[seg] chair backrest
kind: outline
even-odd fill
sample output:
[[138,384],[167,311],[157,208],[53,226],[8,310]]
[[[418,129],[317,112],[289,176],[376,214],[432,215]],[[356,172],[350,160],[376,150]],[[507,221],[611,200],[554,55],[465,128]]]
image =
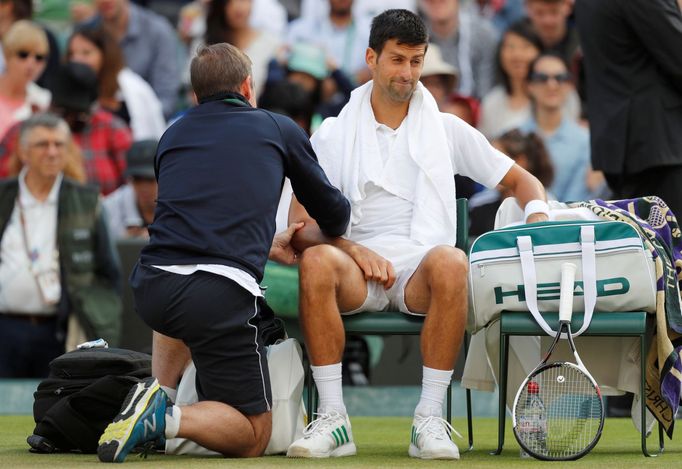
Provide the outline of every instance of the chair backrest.
[[456,247],[462,250],[466,253],[468,253],[468,234],[469,230],[468,213],[468,200],[465,198],[458,198],[456,201],[457,223],[456,243]]
[[122,278],[125,279],[122,295],[123,310],[122,313],[122,331],[120,344],[122,348],[143,352],[151,353],[152,347],[152,330],[147,324],[146,325],[135,311],[132,290],[127,280],[139,258],[141,249],[149,242],[147,240],[135,238],[121,239],[116,241],[116,249],[120,260],[121,266]]

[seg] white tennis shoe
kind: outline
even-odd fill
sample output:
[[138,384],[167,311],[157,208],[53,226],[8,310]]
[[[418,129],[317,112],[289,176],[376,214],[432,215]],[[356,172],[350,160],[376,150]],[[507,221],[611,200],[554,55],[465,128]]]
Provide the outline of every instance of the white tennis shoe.
[[445,420],[439,417],[430,416],[426,417],[415,415],[413,422],[411,434],[411,440],[408,452],[409,456],[416,458],[427,459],[459,459],[459,450],[450,437],[453,432],[461,438],[461,435]]
[[287,452],[287,457],[314,458],[321,458],[351,456],[356,454],[356,447],[353,441],[351,426],[348,417],[335,411],[317,414],[317,419],[313,421],[304,429],[303,437],[292,443]]

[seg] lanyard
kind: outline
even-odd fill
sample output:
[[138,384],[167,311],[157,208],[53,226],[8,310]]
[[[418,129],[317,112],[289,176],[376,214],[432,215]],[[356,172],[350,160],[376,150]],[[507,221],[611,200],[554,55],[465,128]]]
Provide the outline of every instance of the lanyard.
[[[25,250],[31,264],[31,270],[34,275],[37,273],[37,269],[36,264],[40,257],[40,251],[36,248],[31,249],[26,226],[27,224],[24,214],[24,210],[22,205],[18,198],[17,198],[15,206],[18,208],[21,228],[22,238]],[[55,248],[53,251],[53,261],[54,261],[50,267],[55,268],[58,264],[58,252],[56,248],[56,232],[55,235]]]
[[56,232],[55,235],[55,248],[53,252],[52,264],[46,269],[41,270],[36,265],[40,255],[39,251],[35,248],[32,250],[30,249],[28,236],[23,208],[18,198],[15,203],[19,210],[22,235],[25,249],[31,263],[30,270],[36,282],[37,287],[43,303],[47,305],[54,305],[60,300],[61,294],[61,287],[58,272],[59,271],[58,258],[59,254],[56,248]]

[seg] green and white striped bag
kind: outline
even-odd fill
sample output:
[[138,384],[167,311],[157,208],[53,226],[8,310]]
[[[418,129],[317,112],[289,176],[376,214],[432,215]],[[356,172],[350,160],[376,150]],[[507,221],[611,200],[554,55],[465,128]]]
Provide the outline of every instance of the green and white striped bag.
[[577,221],[550,222],[504,228],[486,233],[475,240],[470,250],[470,285],[469,330],[477,331],[499,316],[501,311],[530,311],[548,335],[556,335],[539,312],[557,312],[559,307],[561,264],[569,261],[577,266],[573,308],[575,312],[585,311],[584,325],[573,335],[579,335],[588,327],[594,310],[603,311],[640,311],[655,312],[656,297],[655,266],[652,257],[634,228],[626,223],[615,221]]

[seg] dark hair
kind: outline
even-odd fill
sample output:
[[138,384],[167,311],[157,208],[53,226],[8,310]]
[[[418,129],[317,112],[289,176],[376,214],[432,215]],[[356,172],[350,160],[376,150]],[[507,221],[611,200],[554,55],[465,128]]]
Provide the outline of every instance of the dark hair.
[[[65,117],[64,113],[89,113],[92,109],[92,105],[98,100],[98,81],[94,70],[88,66],[82,63],[72,62],[67,62],[58,68],[54,78],[51,105],[52,110]],[[72,131],[76,132],[73,126]],[[67,118],[67,122],[71,123]]]
[[547,149],[542,140],[536,133],[532,132],[525,134],[518,129],[514,129],[507,132],[496,138],[495,142],[501,146],[504,153],[516,160],[521,156],[525,156],[529,165],[528,171],[536,177],[546,188],[552,184],[554,177],[554,169]]
[[13,6],[13,15],[15,20],[20,20],[24,19],[28,20],[32,19],[33,13],[33,0],[0,0],[0,3],[6,4],[7,3],[11,3]]
[[270,84],[268,84],[261,95],[258,103],[260,108],[285,115],[298,122],[304,122],[308,125],[303,129],[308,133],[310,132],[310,124],[314,110],[314,104],[311,93],[305,90],[300,84],[286,81],[280,81]]
[[541,53],[530,63],[528,71],[527,79],[530,81],[533,71],[535,67],[539,61],[545,58],[554,58],[560,61],[563,65],[569,74],[571,70],[565,58],[560,54],[556,52],[552,51],[546,51]]
[[78,36],[82,37],[95,46],[102,53],[102,66],[97,76],[99,85],[99,96],[103,98],[113,98],[119,90],[118,79],[118,74],[125,66],[125,61],[122,50],[118,43],[114,40],[112,36],[101,28],[84,26],[75,30],[69,38],[67,45],[67,60],[71,60],[69,53],[69,47],[73,39]]
[[511,94],[511,84],[510,79],[506,72],[502,66],[501,53],[505,39],[508,34],[513,34],[521,37],[532,44],[540,52],[543,48],[541,40],[536,31],[528,19],[523,19],[511,24],[503,34],[501,39],[499,42],[496,55],[496,60],[498,80],[504,85],[507,94]]
[[398,44],[405,44],[411,46],[423,45],[428,45],[428,34],[424,23],[420,17],[408,10],[402,9],[389,9],[373,18],[369,38],[369,47],[375,51],[378,57],[380,55],[387,41],[392,39],[396,39]]
[[247,55],[231,44],[223,43],[199,47],[190,65],[190,78],[192,87],[199,101],[210,96],[228,92],[240,92],[240,86],[248,76],[251,76],[251,62]]
[[205,42],[208,45],[224,42],[230,43],[234,43],[233,32],[233,28],[227,23],[226,14],[226,6],[231,0],[211,0],[206,17],[206,31],[204,36]]
[[[323,81],[315,78],[315,87],[311,91],[307,91],[309,95],[308,99],[310,100],[313,109],[322,104],[323,100]],[[286,78],[284,81],[295,84],[298,86],[302,87],[302,85],[294,80],[291,80],[290,76],[294,73],[306,73],[304,72],[299,72],[288,70]]]

